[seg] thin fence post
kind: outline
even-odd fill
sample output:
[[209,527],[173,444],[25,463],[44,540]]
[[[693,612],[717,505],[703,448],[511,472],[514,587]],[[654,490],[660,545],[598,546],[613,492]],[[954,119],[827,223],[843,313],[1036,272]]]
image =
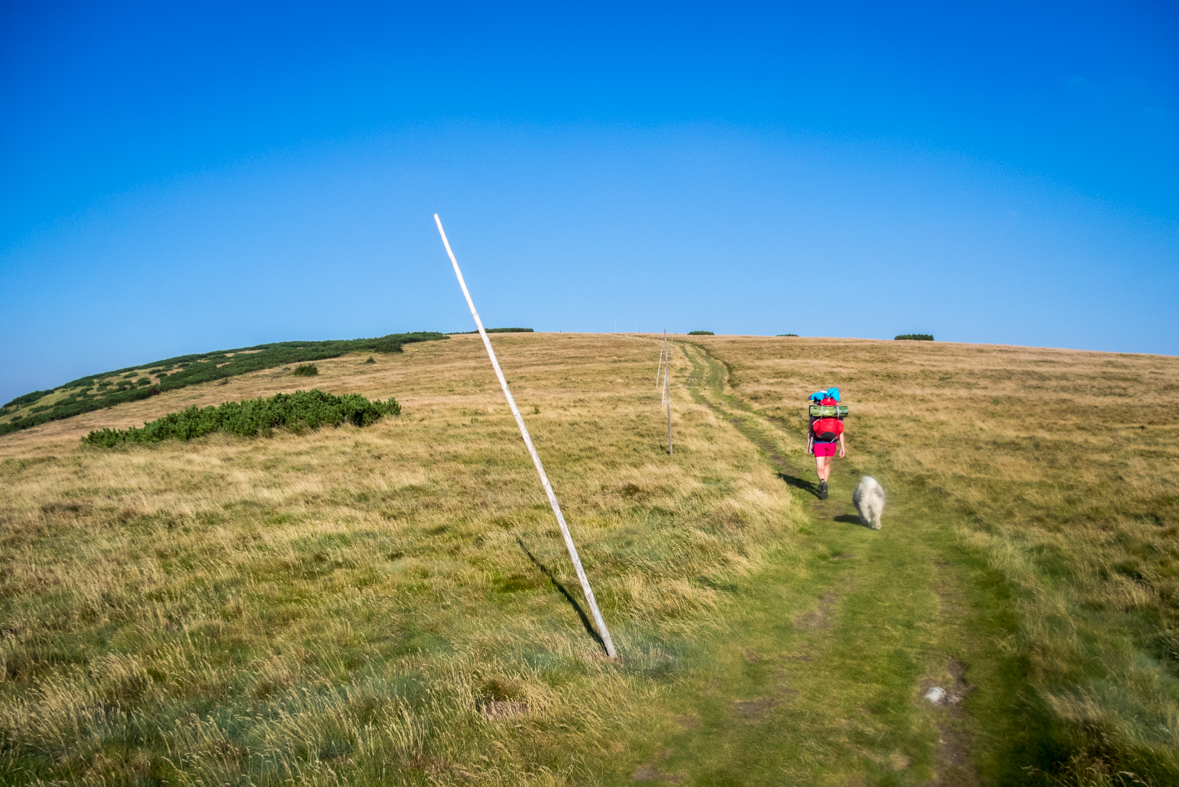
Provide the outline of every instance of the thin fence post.
[[668,349],[668,364],[665,370],[664,383],[664,389],[667,411],[668,437],[669,451],[669,456],[673,455],[672,429],[671,412],[671,405],[669,383],[669,374],[667,373],[670,367],[670,346]]
[[656,383],[658,389],[660,385],[660,375],[662,370],[662,366],[664,355],[664,347],[661,341],[661,346],[659,360],[659,365],[657,366]]
[[489,339],[466,286],[456,259],[444,231],[438,214],[433,214],[443,242],[498,380],[538,474],[558,524],[584,594],[609,657],[616,658],[616,652],[609,633],[596,602],[593,592],[580,560],[557,500],[529,434],[499,364]]
[[661,405],[665,404],[667,399],[667,393],[666,384],[670,361],[670,351],[665,328],[663,342],[665,362],[663,371],[664,373],[664,378],[663,395],[661,401]]

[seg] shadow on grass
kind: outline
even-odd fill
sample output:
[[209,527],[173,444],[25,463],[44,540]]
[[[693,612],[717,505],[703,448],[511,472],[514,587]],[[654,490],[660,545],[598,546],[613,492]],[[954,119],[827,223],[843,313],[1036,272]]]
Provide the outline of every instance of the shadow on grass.
[[816,496],[818,496],[818,488],[817,484],[803,479],[788,475],[782,472],[777,473],[778,478],[791,487],[796,488]]
[[864,522],[858,515],[841,514],[833,517],[833,521],[838,523],[851,524],[857,525],[869,529],[872,527]]
[[529,559],[550,581],[565,598],[574,609],[587,633],[596,641],[605,654],[606,650],[604,642],[579,603],[555,576],[527,547],[518,535],[516,540],[521,549]]

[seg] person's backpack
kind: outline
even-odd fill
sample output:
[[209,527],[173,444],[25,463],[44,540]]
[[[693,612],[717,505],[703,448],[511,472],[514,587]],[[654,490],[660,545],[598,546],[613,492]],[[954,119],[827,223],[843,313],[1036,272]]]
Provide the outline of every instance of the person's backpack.
[[832,398],[822,398],[817,404],[813,403],[809,405],[809,413],[811,417],[817,419],[812,422],[811,428],[815,440],[826,442],[836,441],[845,429],[841,419],[847,416],[848,410],[847,406],[837,404],[836,400]]

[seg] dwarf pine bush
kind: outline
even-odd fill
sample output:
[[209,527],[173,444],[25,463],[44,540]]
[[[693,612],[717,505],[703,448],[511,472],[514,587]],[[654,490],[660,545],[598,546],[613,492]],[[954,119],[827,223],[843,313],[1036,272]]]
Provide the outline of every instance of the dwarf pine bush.
[[317,376],[319,373],[318,367],[314,364],[304,364],[296,367],[292,373],[293,376],[299,376],[304,377]]
[[[54,389],[34,392],[18,397],[0,408],[0,415],[13,413],[55,391],[74,391],[71,395],[37,411],[20,413],[0,426],[0,436],[76,415],[147,398],[153,394],[209,382],[218,382],[227,378],[261,370],[334,358],[353,352],[400,353],[404,344],[446,339],[446,335],[435,332],[413,332],[368,339],[286,342],[193,355],[182,356],[81,378]],[[158,377],[155,386],[149,386],[150,378],[130,379],[142,374],[145,367]],[[97,396],[88,391],[95,387]]]
[[906,340],[929,341],[934,341],[933,335],[929,334],[902,334],[894,337],[894,340]]
[[149,444],[171,439],[187,441],[215,432],[224,432],[239,436],[253,436],[281,427],[316,429],[324,425],[338,426],[347,422],[359,427],[368,426],[386,415],[400,415],[401,407],[395,399],[371,401],[356,393],[338,396],[314,389],[241,402],[229,402],[216,407],[198,408],[192,407],[145,424],[142,428],[115,430],[107,428],[91,432],[82,439],[83,444],[104,448],[111,448],[127,444]]
[[702,336],[706,335],[708,336],[715,335],[714,332],[705,330],[692,330],[694,331],[689,331],[687,335],[696,336]]

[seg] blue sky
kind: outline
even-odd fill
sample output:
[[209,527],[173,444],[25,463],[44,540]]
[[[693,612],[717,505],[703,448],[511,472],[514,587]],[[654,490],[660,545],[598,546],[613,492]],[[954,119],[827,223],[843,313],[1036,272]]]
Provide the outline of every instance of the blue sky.
[[473,326],[430,217],[440,213],[485,323],[567,331],[658,330],[889,338],[901,332],[930,332],[940,339],[1179,355],[1179,9],[1172,3],[877,4],[559,4],[40,3],[0,5],[0,402],[86,374],[181,354],[292,339],[354,338],[408,330],[468,330]]

